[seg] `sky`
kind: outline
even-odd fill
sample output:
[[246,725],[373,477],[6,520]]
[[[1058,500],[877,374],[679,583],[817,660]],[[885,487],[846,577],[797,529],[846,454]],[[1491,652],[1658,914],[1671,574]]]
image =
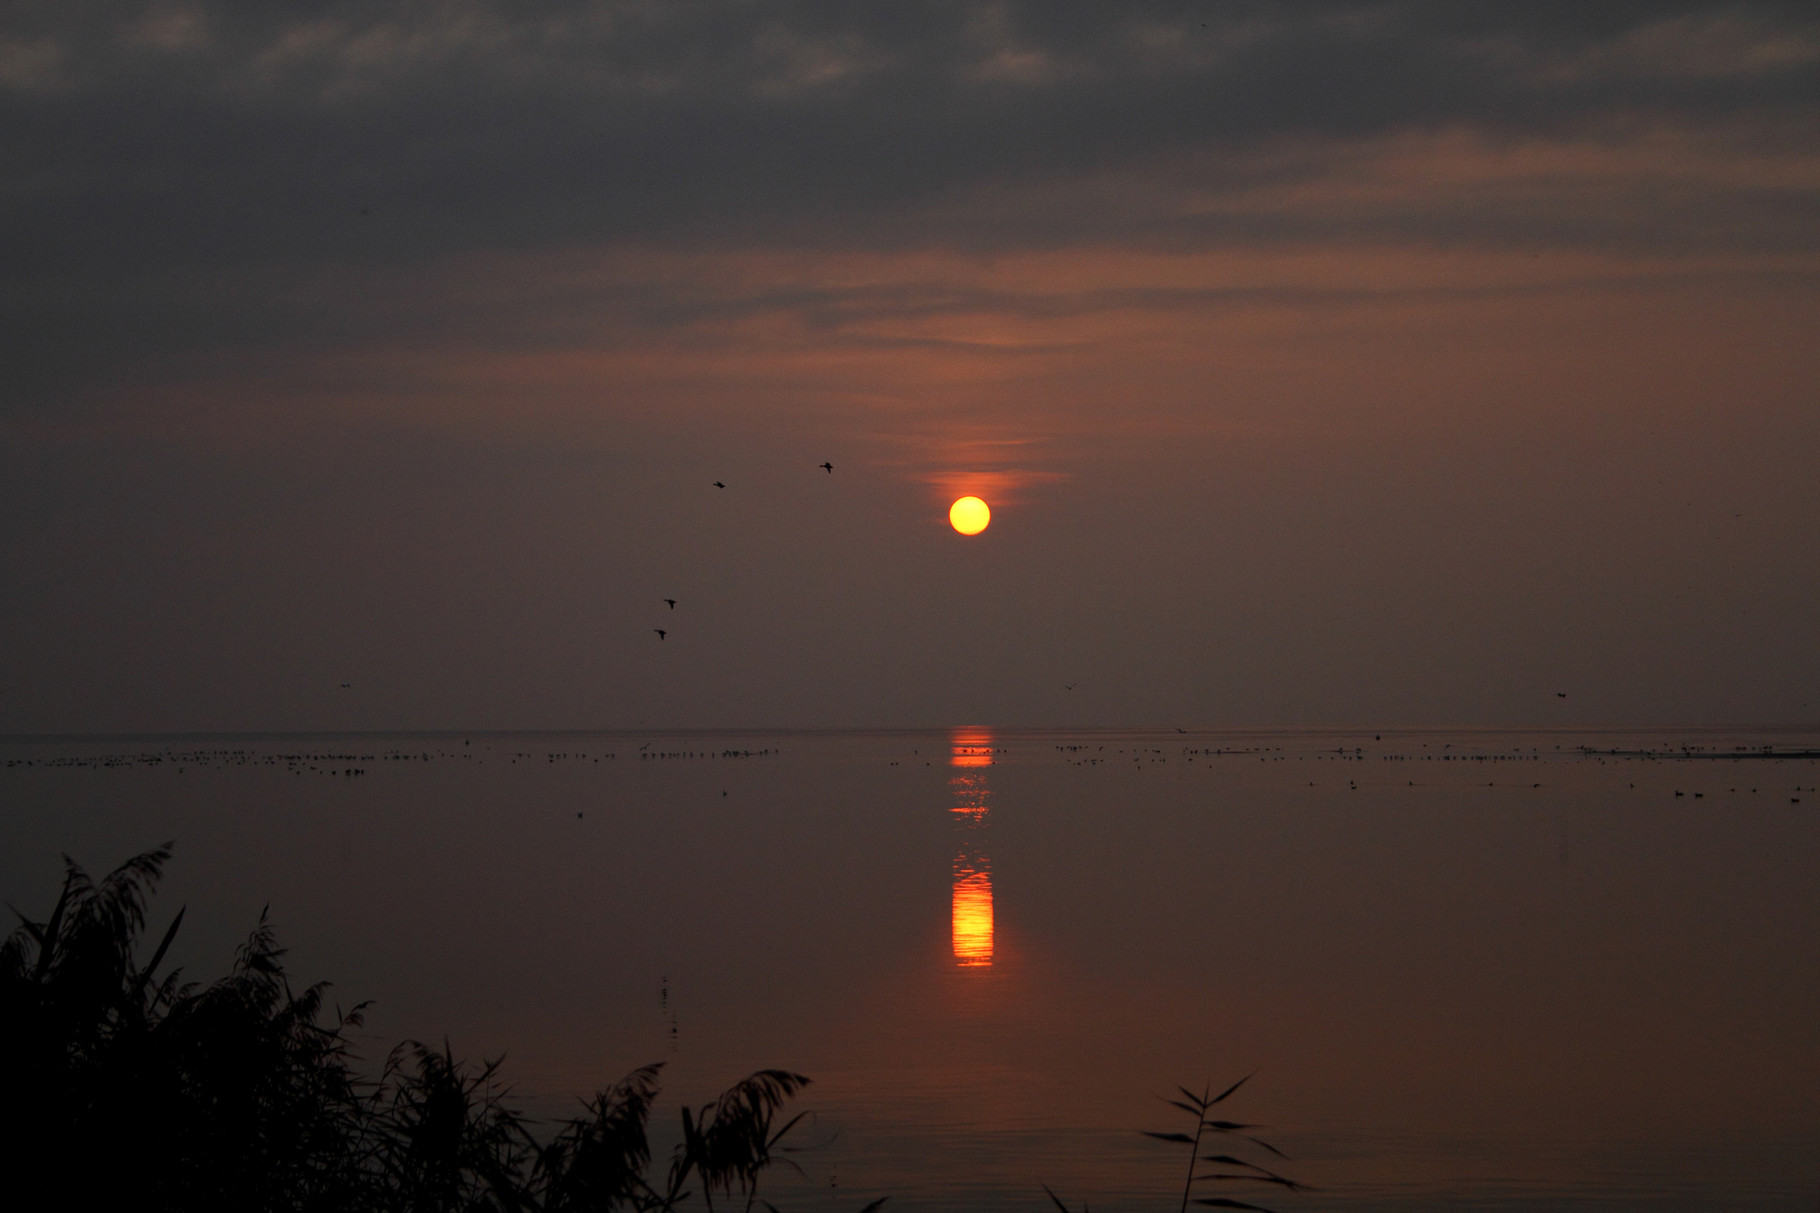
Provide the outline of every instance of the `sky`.
[[[1672,725],[1820,723],[1820,337],[1820,18],[1810,4],[1401,2],[969,3],[10,2],[0,30],[0,733],[678,727]],[[947,527],[947,503],[966,492],[992,503],[992,527],[969,539]]]

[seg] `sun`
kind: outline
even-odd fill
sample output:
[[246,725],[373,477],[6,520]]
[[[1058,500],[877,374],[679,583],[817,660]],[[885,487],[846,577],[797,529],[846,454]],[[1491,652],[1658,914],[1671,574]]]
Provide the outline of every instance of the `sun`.
[[955,530],[964,535],[975,535],[986,529],[990,521],[991,513],[987,503],[975,496],[964,496],[954,502],[949,511],[949,519]]

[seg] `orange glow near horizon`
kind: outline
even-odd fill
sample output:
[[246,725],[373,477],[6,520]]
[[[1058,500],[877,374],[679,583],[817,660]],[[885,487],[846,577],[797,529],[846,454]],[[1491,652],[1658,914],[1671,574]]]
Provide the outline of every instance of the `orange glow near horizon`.
[[952,945],[956,963],[962,967],[990,967],[994,960],[994,913],[990,866],[983,841],[989,808],[990,792],[985,769],[992,764],[993,736],[984,729],[956,729],[951,736],[951,766],[958,769],[948,782],[952,800],[950,814],[962,836],[953,867],[952,910]]
[[959,768],[973,768],[990,766],[992,762],[993,737],[989,730],[975,728],[955,729],[951,736],[951,766]]

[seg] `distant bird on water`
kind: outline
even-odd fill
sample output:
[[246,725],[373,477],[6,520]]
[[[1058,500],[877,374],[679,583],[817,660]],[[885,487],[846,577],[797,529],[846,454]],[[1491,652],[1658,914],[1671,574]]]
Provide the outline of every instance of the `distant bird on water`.
[[669,609],[673,610],[676,604],[676,600],[668,598],[664,599]]
[[717,480],[718,481],[713,482],[713,486],[720,489],[724,489],[726,487],[724,483]]
[[824,469],[830,474],[832,473],[833,469],[831,462],[825,462],[819,466]]
[[653,629],[659,637],[661,642],[666,636],[666,630],[661,628],[659,629]]

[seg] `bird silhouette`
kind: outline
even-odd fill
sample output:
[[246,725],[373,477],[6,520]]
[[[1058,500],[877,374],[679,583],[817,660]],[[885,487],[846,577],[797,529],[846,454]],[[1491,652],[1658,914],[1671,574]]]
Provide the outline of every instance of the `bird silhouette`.
[[661,642],[666,637],[666,633],[665,629],[653,629],[659,637]]
[[1070,691],[1078,684],[1072,683],[1069,684],[1064,684],[1064,689]]
[[1567,692],[1557,692],[1557,697],[1565,699],[1567,696]]
[[824,469],[830,474],[832,473],[833,469],[831,462],[825,462],[819,466]]
[[676,604],[676,600],[668,598],[664,599],[669,609],[673,610]]
[[343,689],[351,689],[351,683],[348,682],[344,682],[339,685]]
[[719,481],[715,481],[712,486],[720,489],[724,489],[726,487],[724,483]]

